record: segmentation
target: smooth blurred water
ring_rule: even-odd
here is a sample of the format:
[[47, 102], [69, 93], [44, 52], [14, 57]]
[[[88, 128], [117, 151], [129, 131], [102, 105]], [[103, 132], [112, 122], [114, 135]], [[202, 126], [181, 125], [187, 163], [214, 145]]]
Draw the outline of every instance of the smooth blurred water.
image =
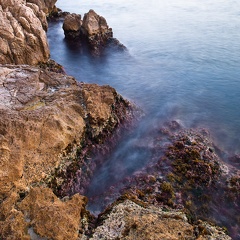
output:
[[[86, 1], [68, 0], [58, 0], [57, 6], [65, 11], [78, 13], [82, 15], [92, 9], [106, 18], [109, 26], [113, 28], [114, 36], [129, 49], [129, 53], [110, 53], [105, 57], [94, 59], [78, 48], [68, 45], [64, 38], [62, 27], [62, 22], [49, 23], [48, 37], [52, 58], [64, 66], [67, 73], [74, 76], [77, 80], [90, 83], [107, 84], [112, 86], [126, 98], [140, 106], [145, 112], [147, 116], [136, 131], [122, 141], [116, 150], [95, 174], [87, 192], [88, 197], [100, 195], [110, 187], [144, 165], [150, 157], [147, 145], [145, 153], [139, 150], [136, 143], [144, 141], [143, 136], [153, 124], [170, 120], [176, 120], [186, 127], [205, 127], [209, 129], [217, 145], [232, 154], [240, 153], [240, 94], [240, 1], [234, 0], [134, 0], [130, 1], [124, 0], [90, 0]], [[100, 211], [99, 204], [89, 201], [89, 208], [94, 211]], [[148, 145], [150, 141], [141, 143]]]
[[219, 145], [233, 152], [240, 152], [240, 139], [238, 135], [240, 131], [240, 56], [239, 52], [240, 46], [240, 2], [235, 0], [151, 0], [147, 1], [139, 0], [117, 0], [113, 1], [109, 0], [67, 1], [59, 0], [56, 5], [65, 11], [83, 14], [92, 9], [106, 18], [109, 26], [113, 28], [114, 36], [128, 48], [129, 54], [116, 53], [100, 59], [93, 59], [85, 54], [81, 54], [81, 50], [75, 48], [71, 49], [64, 40], [64, 36], [61, 23], [50, 23], [49, 27], [48, 36], [51, 53], [51, 57], [64, 66], [68, 74], [72, 75], [80, 81], [102, 84], [108, 84], [116, 88], [119, 93], [142, 107], [151, 119], [176, 119], [187, 127], [198, 126], [208, 127]]

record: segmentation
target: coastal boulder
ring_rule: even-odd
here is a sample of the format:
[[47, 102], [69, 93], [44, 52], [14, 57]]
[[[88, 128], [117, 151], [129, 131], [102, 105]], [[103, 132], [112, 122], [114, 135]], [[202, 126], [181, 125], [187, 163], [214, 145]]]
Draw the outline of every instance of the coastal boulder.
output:
[[93, 10], [89, 10], [89, 12], [85, 14], [84, 15], [82, 26], [82, 30], [83, 36], [87, 41], [93, 55], [98, 56], [102, 54], [104, 50], [105, 49], [109, 47], [115, 48], [117, 50], [125, 50], [126, 48], [125, 46], [120, 43], [117, 39], [113, 38], [113, 32], [111, 27], [110, 29], [105, 18], [99, 15]]
[[[83, 46], [87, 46], [93, 56], [99, 56], [103, 54], [105, 50], [110, 48], [115, 50], [120, 51], [126, 50], [126, 47], [122, 44], [115, 38], [113, 38], [113, 33], [112, 28], [109, 27], [105, 18], [99, 15], [93, 10], [89, 10], [89, 12], [85, 14], [83, 20], [81, 20], [81, 16], [77, 14], [68, 14], [65, 18], [63, 26], [65, 37], [67, 40], [73, 40], [77, 43]], [[73, 44], [73, 41], [72, 42], [69, 44]]]
[[46, 62], [49, 58], [49, 48], [47, 42], [46, 32], [44, 30], [47, 26], [45, 14], [39, 9], [38, 5], [18, 0], [0, 0], [0, 26], [1, 30], [0, 35], [0, 63], [3, 64], [26, 64], [35, 65], [41, 62]]
[[113, 36], [113, 34], [112, 30], [108, 25], [105, 18], [99, 15], [93, 10], [89, 10], [89, 12], [85, 14], [84, 15], [83, 22], [83, 26], [84, 34], [88, 36], [99, 35], [101, 35], [103, 38], [107, 39]]
[[79, 38], [80, 36], [82, 22], [81, 17], [81, 15], [73, 13], [74, 14], [69, 14], [65, 17], [63, 25], [63, 28], [65, 36], [68, 39], [72, 39]]
[[[33, 236], [37, 235], [53, 239], [74, 239], [78, 236], [80, 216], [85, 200], [78, 195], [72, 197], [68, 203], [64, 203], [53, 194], [52, 189], [47, 188], [48, 182], [53, 179], [56, 169], [64, 169], [74, 175], [76, 170], [71, 168], [73, 162], [78, 163], [77, 170], [81, 169], [81, 165], [86, 163], [77, 157], [88, 144], [90, 148], [105, 141], [124, 120], [131, 119], [132, 108], [130, 103], [122, 98], [111, 86], [102, 86], [79, 83], [72, 77], [66, 75], [48, 71], [40, 68], [26, 65], [0, 65], [0, 160], [0, 239], [30, 239], [29, 234]], [[61, 179], [57, 179], [59, 186], [61, 186]], [[43, 186], [37, 189], [36, 186]]]

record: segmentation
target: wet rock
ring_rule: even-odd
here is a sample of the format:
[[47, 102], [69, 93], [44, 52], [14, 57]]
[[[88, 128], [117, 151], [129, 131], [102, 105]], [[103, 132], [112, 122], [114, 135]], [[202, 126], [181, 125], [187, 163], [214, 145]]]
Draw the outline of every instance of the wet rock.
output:
[[80, 38], [81, 25], [82, 25], [81, 15], [72, 13], [74, 14], [69, 14], [65, 17], [63, 25], [63, 28], [66, 40], [67, 39], [73, 39]]
[[105, 18], [99, 15], [93, 10], [89, 10], [89, 12], [85, 14], [84, 13], [83, 24], [84, 34], [88, 36], [92, 36], [96, 34], [102, 35], [104, 37], [105, 34], [107, 39], [107, 37], [112, 37], [113, 33], [112, 34], [112, 30], [108, 25]]
[[206, 220], [227, 228], [233, 239], [238, 239], [239, 226], [239, 217], [234, 213], [240, 211], [240, 190], [239, 171], [232, 166], [224, 164], [217, 152], [209, 149], [217, 149], [212, 141], [208, 132], [204, 129], [184, 129], [174, 122], [163, 124], [160, 128], [156, 125], [142, 136], [142, 141], [145, 142], [145, 151], [148, 144], [152, 153], [150, 158], [145, 166], [135, 172], [132, 176], [128, 176], [120, 180], [116, 183], [109, 184], [109, 187], [103, 192], [92, 194], [89, 199], [92, 209], [96, 211], [96, 206], [100, 209], [104, 209], [104, 207], [122, 194], [133, 197], [136, 201], [140, 201], [146, 204], [154, 205], [159, 207], [166, 206], [177, 209], [181, 208], [186, 212], [189, 220], [193, 223], [199, 219]]
[[91, 52], [93, 56], [98, 56], [102, 55], [105, 50], [109, 48], [117, 50], [126, 50], [126, 47], [117, 40], [118, 39], [113, 38], [113, 33], [112, 28], [109, 27], [105, 18], [97, 14], [94, 10], [90, 10], [88, 13], [84, 14], [83, 20], [81, 22], [81, 16], [77, 14], [70, 14], [66, 16], [64, 22], [63, 27], [66, 39], [71, 40], [75, 40], [82, 43], [82, 45], [87, 45]]
[[92, 51], [93, 55], [101, 55], [102, 51], [107, 47], [110, 42], [113, 45], [121, 47], [122, 50], [126, 48], [124, 46], [119, 44], [119, 42], [113, 40], [113, 33], [112, 28], [109, 28], [105, 18], [97, 14], [94, 10], [90, 10], [89, 12], [84, 15], [82, 27], [83, 36], [87, 39], [89, 46]]
[[46, 63], [42, 63], [38, 64], [39, 67], [46, 70], [57, 73], [67, 74], [66, 73], [63, 66], [59, 64], [55, 61], [51, 59], [49, 59]]
[[[134, 202], [130, 200], [125, 200], [123, 201], [117, 202], [103, 213], [98, 220], [99, 227], [98, 225], [92, 232], [92, 236], [88, 239], [154, 239], [206, 239], [232, 239], [224, 233], [222, 229], [210, 225], [202, 221], [200, 226], [191, 224], [188, 222], [185, 214], [179, 210], [175, 210], [168, 208], [158, 208], [151, 205], [145, 206]], [[203, 231], [203, 229], [207, 229], [210, 231]], [[89, 238], [82, 238], [87, 239]]]
[[11, 63], [16, 64], [28, 64], [35, 65], [41, 62], [46, 62], [49, 57], [49, 50], [45, 31], [47, 27], [46, 17], [44, 12], [40, 10], [38, 5], [30, 3], [26, 3], [25, 1], [11, 0], [0, 0], [0, 26], [1, 30], [0, 35], [0, 43], [1, 47], [0, 52], [0, 64], [7, 64]]

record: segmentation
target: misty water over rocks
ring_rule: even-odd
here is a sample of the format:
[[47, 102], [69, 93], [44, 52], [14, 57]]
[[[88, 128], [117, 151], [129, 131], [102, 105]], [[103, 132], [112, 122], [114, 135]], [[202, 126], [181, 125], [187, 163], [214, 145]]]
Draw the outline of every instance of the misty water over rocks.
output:
[[[220, 0], [202, 1], [192, 0], [187, 2], [183, 0], [135, 1], [118, 0], [113, 2], [108, 0], [99, 1], [93, 0], [80, 2], [59, 0], [56, 5], [65, 11], [83, 14], [93, 9], [99, 14], [105, 17], [110, 27], [112, 27], [114, 36], [128, 48], [128, 53], [108, 52], [105, 56], [98, 58], [93, 58], [78, 46], [67, 43], [64, 38], [61, 22], [49, 22], [48, 37], [52, 58], [64, 66], [66, 72], [80, 81], [110, 85], [126, 98], [134, 102], [144, 110], [146, 117], [139, 123], [139, 127], [123, 139], [106, 161], [96, 172], [86, 193], [90, 197], [89, 208], [97, 213], [102, 210], [98, 208], [96, 202], [91, 203], [91, 197], [103, 195], [105, 190], [113, 189], [117, 193], [121, 187], [119, 183], [145, 166], [150, 160], [152, 155], [151, 151], [155, 134], [152, 126], [166, 122], [176, 120], [182, 126], [188, 128], [203, 127], [209, 130], [214, 142], [222, 152], [221, 156], [225, 161], [229, 161], [229, 157], [239, 153], [240, 141], [238, 134], [240, 130], [240, 113], [239, 108], [240, 96], [239, 92], [240, 80], [240, 57], [239, 53], [240, 43], [239, 27], [240, 23], [240, 3], [234, 0], [226, 1]], [[239, 167], [238, 158], [234, 157], [235, 166]]]

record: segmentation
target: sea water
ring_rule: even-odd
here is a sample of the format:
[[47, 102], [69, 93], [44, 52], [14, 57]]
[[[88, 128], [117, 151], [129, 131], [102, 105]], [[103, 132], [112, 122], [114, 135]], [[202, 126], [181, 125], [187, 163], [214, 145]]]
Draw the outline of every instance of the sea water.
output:
[[73, 75], [77, 80], [90, 83], [107, 84], [113, 86], [118, 92], [144, 109], [149, 118], [173, 119], [177, 120], [187, 127], [201, 126], [209, 128], [213, 136], [220, 146], [225, 148], [234, 153], [240, 153], [240, 100], [240, 2], [236, 0], [151, 0], [147, 1], [141, 0], [107, 0], [69, 1], [59, 0], [57, 6], [65, 11], [78, 13], [82, 15], [92, 9], [106, 18], [109, 26], [113, 28], [114, 36], [128, 48], [129, 55], [119, 53], [110, 55], [103, 59], [93, 59], [89, 56], [81, 54], [81, 49], [70, 48], [64, 40], [64, 35], [61, 22], [49, 25], [48, 37], [52, 58], [63, 65], [68, 74]]
[[[66, 72], [80, 81], [102, 85], [111, 85], [123, 96], [137, 105], [144, 110], [146, 117], [141, 124], [141, 131], [137, 130], [130, 138], [120, 142], [119, 146], [103, 167], [96, 172], [88, 193], [90, 194], [97, 189], [103, 192], [105, 187], [109, 187], [109, 177], [112, 176], [111, 182], [117, 181], [132, 173], [147, 162], [148, 153], [134, 151], [133, 144], [141, 139], [141, 132], [150, 127], [157, 122], [175, 120], [185, 127], [203, 127], [209, 129], [216, 145], [231, 155], [240, 153], [240, 87], [240, 1], [234, 0], [134, 0], [91, 0], [85, 1], [67, 0], [69, 1], [59, 0], [56, 5], [64, 11], [74, 12], [82, 15], [92, 9], [106, 18], [108, 24], [113, 30], [114, 36], [127, 47], [129, 53], [110, 53], [101, 58], [94, 58], [82, 52], [82, 48], [70, 47], [65, 40], [61, 22], [49, 22], [48, 39], [52, 58], [64, 66]], [[119, 176], [113, 173], [118, 170], [120, 165], [128, 168]]]

